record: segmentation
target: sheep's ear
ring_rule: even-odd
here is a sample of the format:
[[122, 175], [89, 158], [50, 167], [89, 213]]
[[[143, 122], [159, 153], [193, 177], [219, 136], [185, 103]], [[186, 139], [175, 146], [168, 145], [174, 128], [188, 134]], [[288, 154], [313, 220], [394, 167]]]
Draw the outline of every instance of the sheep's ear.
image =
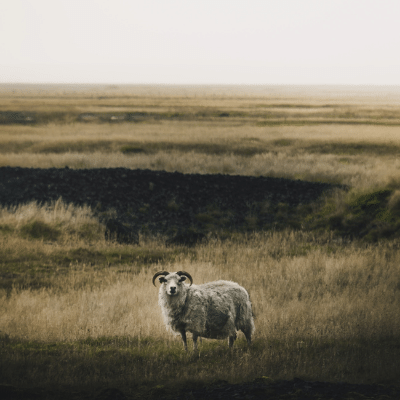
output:
[[181, 276], [179, 280], [179, 282], [182, 282], [186, 280], [187, 279], [186, 276]]
[[161, 276], [160, 278], [159, 276], [159, 282], [161, 283], [165, 283], [166, 281], [166, 279], [165, 278]]

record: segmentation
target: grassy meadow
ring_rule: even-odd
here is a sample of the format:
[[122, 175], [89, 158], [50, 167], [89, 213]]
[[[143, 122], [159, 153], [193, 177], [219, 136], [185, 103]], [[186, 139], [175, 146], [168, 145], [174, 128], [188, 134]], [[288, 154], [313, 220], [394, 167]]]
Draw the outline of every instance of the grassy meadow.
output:
[[[89, 207], [79, 207], [59, 201], [43, 205], [32, 203], [0, 210], [0, 382], [22, 387], [65, 387], [80, 388], [119, 387], [132, 396], [160, 396], [182, 387], [199, 385], [221, 379], [236, 383], [264, 376], [274, 379], [304, 378], [309, 380], [399, 384], [400, 356], [400, 238], [396, 235], [400, 226], [400, 91], [376, 93], [367, 90], [286, 88], [246, 88], [100, 87], [1, 87], [0, 92], [0, 166], [76, 168], [121, 167], [200, 173], [260, 175], [346, 184], [348, 191], [337, 191], [312, 210], [318, 221], [304, 223], [305, 229], [238, 233], [225, 240], [214, 239], [193, 248], [165, 246], [165, 238], [142, 236], [140, 247], [104, 242], [104, 227]], [[188, 270], [197, 284], [220, 278], [237, 281], [249, 291], [254, 308], [256, 331], [253, 345], [249, 350], [241, 333], [231, 352], [226, 341], [203, 340], [198, 352], [185, 353], [180, 339], [165, 329], [157, 302], [157, 290], [150, 281], [156, 270]], [[345, 229], [379, 231], [371, 240], [352, 239], [340, 233]], [[375, 219], [366, 223], [367, 214]]]
[[306, 88], [274, 87], [258, 88], [200, 87], [86, 87], [22, 87], [2, 86], [0, 90], [0, 150], [0, 165], [47, 168], [68, 166], [74, 168], [114, 167], [143, 168], [194, 173], [218, 173], [248, 175], [261, 175], [341, 183], [362, 189], [387, 185], [399, 185], [400, 121], [400, 90], [381, 88], [382, 92], [364, 89], [334, 88]]

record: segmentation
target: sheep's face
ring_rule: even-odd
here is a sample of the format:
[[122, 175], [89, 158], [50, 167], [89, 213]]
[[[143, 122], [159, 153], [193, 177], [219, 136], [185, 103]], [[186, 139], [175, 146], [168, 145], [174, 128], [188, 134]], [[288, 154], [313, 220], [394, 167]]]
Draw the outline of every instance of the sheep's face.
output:
[[172, 296], [178, 296], [181, 291], [182, 286], [184, 281], [186, 280], [186, 276], [180, 276], [175, 273], [171, 273], [171, 274], [164, 276], [159, 277], [159, 281], [164, 287], [164, 289], [167, 295]]

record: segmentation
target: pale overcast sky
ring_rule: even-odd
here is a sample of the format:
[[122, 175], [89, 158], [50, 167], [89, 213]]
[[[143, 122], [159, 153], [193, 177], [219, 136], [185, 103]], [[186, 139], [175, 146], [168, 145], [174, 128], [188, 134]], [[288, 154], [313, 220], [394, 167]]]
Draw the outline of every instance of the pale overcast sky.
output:
[[400, 0], [174, 0], [0, 0], [0, 83], [110, 83], [163, 84], [362, 84], [400, 85]]

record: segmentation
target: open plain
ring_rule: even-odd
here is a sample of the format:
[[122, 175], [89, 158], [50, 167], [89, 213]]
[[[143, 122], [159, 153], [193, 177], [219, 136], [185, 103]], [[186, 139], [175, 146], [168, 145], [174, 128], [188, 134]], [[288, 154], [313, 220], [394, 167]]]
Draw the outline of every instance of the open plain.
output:
[[[400, 88], [378, 87], [244, 87], [52, 86], [2, 85], [0, 93], [0, 395], [24, 398], [197, 398], [280, 398], [399, 398], [400, 335]], [[151, 278], [156, 270], [189, 271], [196, 284], [218, 279], [234, 280], [249, 291], [254, 310], [256, 331], [253, 346], [248, 350], [242, 334], [231, 352], [225, 341], [203, 340], [198, 352], [184, 352], [179, 338], [165, 330]], [[139, 232], [140, 246], [104, 240], [105, 225], [108, 218], [118, 218]], [[182, 232], [200, 233], [205, 240], [191, 246], [167, 241]]]

